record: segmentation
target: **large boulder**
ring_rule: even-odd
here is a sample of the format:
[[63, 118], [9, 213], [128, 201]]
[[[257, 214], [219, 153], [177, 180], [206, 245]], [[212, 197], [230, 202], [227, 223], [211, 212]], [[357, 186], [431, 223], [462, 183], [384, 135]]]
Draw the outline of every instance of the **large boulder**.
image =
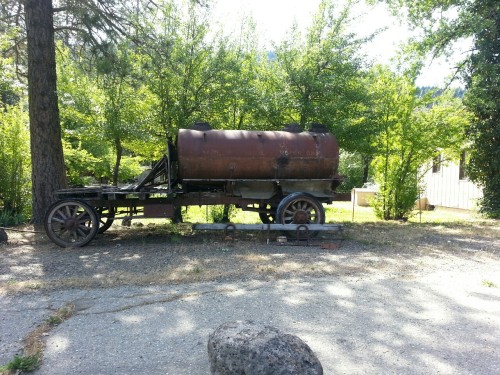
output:
[[263, 325], [250, 321], [226, 322], [209, 335], [208, 346], [208, 354], [210, 362], [211, 375], [323, 375], [323, 370], [321, 364], [308, 345], [296, 336], [282, 332], [274, 327]]

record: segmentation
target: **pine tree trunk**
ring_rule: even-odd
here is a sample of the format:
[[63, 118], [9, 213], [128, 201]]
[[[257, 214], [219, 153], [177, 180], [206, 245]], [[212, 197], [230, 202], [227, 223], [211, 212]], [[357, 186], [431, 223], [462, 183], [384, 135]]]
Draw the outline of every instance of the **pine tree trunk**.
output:
[[66, 181], [56, 87], [56, 70], [52, 0], [24, 0], [27, 35], [28, 67], [28, 82], [32, 176], [32, 203], [33, 221], [35, 225], [42, 223], [45, 212], [54, 199], [53, 192], [66, 186]]

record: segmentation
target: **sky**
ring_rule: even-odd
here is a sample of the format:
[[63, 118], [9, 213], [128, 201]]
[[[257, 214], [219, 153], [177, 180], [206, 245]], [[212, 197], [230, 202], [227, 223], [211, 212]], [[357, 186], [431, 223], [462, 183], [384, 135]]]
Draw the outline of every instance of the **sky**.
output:
[[[263, 44], [269, 49], [271, 45], [271, 41], [278, 42], [285, 37], [287, 32], [295, 21], [300, 28], [305, 30], [310, 25], [314, 14], [319, 6], [320, 0], [219, 0], [214, 10], [216, 20], [229, 32], [237, 32], [240, 19], [247, 15], [251, 15], [257, 25], [257, 31]], [[401, 25], [397, 19], [389, 14], [385, 4], [378, 4], [373, 7], [364, 6], [353, 10], [359, 16], [353, 26], [355, 31], [361, 35], [368, 35], [377, 29], [388, 28], [368, 44], [365, 53], [374, 62], [386, 64], [390, 64], [390, 59], [395, 56], [399, 45], [412, 35], [406, 25]], [[442, 58], [427, 61], [421, 75], [416, 82], [418, 86], [442, 86], [449, 75], [453, 73], [453, 68], [461, 58], [461, 52], [457, 51], [455, 55], [448, 61]]]

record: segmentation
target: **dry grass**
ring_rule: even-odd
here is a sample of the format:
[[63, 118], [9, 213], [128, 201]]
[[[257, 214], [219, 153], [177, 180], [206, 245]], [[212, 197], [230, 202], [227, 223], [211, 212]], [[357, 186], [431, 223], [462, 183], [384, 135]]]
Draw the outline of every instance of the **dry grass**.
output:
[[274, 233], [267, 245], [267, 233], [239, 233], [232, 239], [225, 238], [222, 232], [193, 232], [189, 224], [175, 226], [159, 221], [149, 221], [129, 228], [115, 225], [105, 234], [97, 238], [87, 247], [76, 249], [61, 249], [44, 238], [37, 238], [27, 232], [9, 233], [9, 244], [0, 246], [0, 293], [12, 293], [45, 289], [108, 287], [123, 285], [141, 285], [187, 283], [204, 281], [279, 278], [289, 277], [352, 274], [407, 267], [425, 261], [425, 257], [454, 256], [496, 257], [500, 255], [500, 226], [498, 221], [488, 220], [463, 212], [434, 211], [425, 213], [425, 222], [418, 217], [407, 223], [376, 221], [370, 208], [356, 207], [354, 223], [349, 202], [339, 202], [327, 208], [329, 222], [343, 222], [345, 240], [339, 248], [332, 238], [320, 238], [309, 246], [277, 245], [276, 238], [280, 233]]

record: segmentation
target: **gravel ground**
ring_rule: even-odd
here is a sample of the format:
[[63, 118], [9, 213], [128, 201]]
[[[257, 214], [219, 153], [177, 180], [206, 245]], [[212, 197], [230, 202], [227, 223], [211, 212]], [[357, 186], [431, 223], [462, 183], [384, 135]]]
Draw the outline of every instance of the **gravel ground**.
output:
[[[320, 238], [309, 246], [278, 246], [272, 236], [268, 245], [266, 234], [238, 234], [230, 240], [221, 233], [193, 232], [171, 233], [171, 228], [158, 226], [138, 228], [113, 227], [84, 248], [63, 249], [29, 233], [9, 234], [9, 244], [0, 246], [0, 365], [9, 361], [23, 346], [23, 340], [59, 308], [70, 303], [75, 309], [74, 316], [44, 335], [45, 358], [39, 374], [90, 373], [133, 373], [139, 369], [150, 373], [207, 374], [205, 336], [219, 324], [231, 319], [256, 319], [299, 335], [318, 353], [327, 373], [441, 373], [486, 374], [499, 373], [500, 315], [500, 227], [494, 221], [466, 225], [408, 224], [348, 224], [342, 244], [332, 237]], [[131, 358], [113, 369], [117, 353], [108, 344], [119, 342], [120, 358]], [[65, 352], [60, 349], [62, 337], [71, 338], [71, 350]], [[169, 329], [156, 326], [152, 322], [172, 321], [173, 326]], [[161, 354], [166, 346], [173, 353], [162, 360]], [[139, 357], [136, 348], [135, 341], [142, 348]], [[91, 362], [98, 366], [89, 372]], [[170, 334], [158, 335], [170, 329]]]
[[498, 259], [500, 252], [500, 226], [493, 222], [472, 225], [350, 224], [345, 227], [342, 243], [337, 240], [338, 236], [319, 237], [306, 246], [277, 245], [276, 238], [279, 234], [271, 234], [268, 245], [267, 233], [250, 234], [239, 232], [232, 238], [226, 238], [222, 232], [192, 232], [188, 228], [172, 233], [171, 227], [155, 225], [148, 227], [131, 228], [115, 226], [83, 248], [60, 248], [41, 235], [36, 237], [31, 233], [10, 233], [10, 244], [0, 246], [0, 293], [33, 290], [75, 287], [107, 287], [125, 285], [137, 285], [164, 284], [209, 281], [258, 279], [262, 280], [306, 276], [348, 275], [378, 272], [408, 276], [421, 269], [434, 267], [434, 260], [452, 263], [459, 259], [481, 262]]

